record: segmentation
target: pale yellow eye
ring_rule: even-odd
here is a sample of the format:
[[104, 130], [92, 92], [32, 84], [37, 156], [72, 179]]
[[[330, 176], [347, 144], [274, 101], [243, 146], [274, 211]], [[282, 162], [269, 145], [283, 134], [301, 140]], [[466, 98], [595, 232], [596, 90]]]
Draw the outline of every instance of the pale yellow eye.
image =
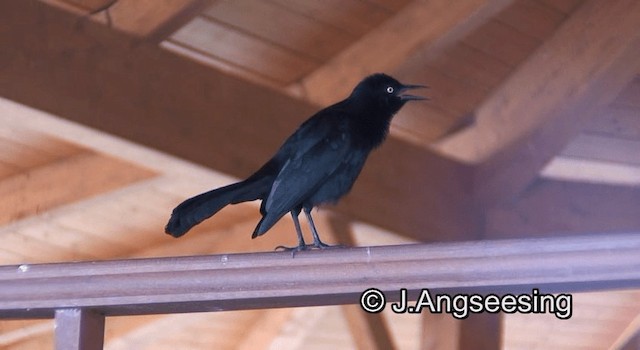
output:
[[387, 87], [386, 91], [390, 94], [394, 92], [394, 88], [390, 86], [388, 87]]

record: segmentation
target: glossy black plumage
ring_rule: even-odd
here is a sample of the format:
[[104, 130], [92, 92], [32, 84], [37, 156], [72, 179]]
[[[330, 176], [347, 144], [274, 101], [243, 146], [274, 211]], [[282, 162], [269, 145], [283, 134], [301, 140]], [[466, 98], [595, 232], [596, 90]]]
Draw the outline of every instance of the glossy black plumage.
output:
[[252, 238], [262, 235], [287, 213], [292, 213], [300, 245], [292, 249], [301, 250], [309, 247], [304, 242], [297, 217], [303, 209], [310, 223], [314, 239], [313, 246], [321, 248], [326, 246], [319, 238], [310, 214], [312, 208], [321, 204], [335, 202], [350, 191], [370, 152], [381, 144], [387, 135], [392, 117], [407, 101], [425, 99], [417, 96], [403, 94], [406, 90], [423, 87], [418, 85], [404, 85], [388, 75], [379, 73], [367, 77], [358, 84], [348, 98], [318, 112], [300, 126], [284, 143], [270, 160], [246, 180], [210, 191], [186, 200], [174, 209], [165, 231], [175, 237], [180, 237], [197, 224], [216, 213], [226, 205], [259, 199], [263, 200], [260, 210], [263, 217], [253, 232]]

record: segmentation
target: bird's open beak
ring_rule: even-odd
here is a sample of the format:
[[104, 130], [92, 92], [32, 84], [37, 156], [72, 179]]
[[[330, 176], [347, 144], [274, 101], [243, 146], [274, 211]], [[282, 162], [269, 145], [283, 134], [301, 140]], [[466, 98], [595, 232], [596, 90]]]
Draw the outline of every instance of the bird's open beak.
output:
[[398, 95], [402, 101], [419, 100], [428, 100], [428, 98], [426, 97], [412, 95], [403, 93], [409, 90], [421, 88], [428, 88], [428, 86], [420, 85], [403, 85], [399, 92], [398, 91]]

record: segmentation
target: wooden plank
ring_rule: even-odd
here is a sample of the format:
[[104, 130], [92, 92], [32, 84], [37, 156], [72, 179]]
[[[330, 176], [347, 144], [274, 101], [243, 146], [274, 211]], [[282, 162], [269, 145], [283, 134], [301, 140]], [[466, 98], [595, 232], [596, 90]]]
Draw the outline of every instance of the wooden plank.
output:
[[27, 171], [32, 168], [45, 165], [81, 152], [81, 148], [55, 138], [40, 134], [36, 136], [25, 130], [19, 130], [7, 128], [0, 130], [0, 162], [8, 168], [6, 175], [14, 175], [18, 173]]
[[496, 19], [491, 19], [469, 34], [463, 41], [467, 45], [471, 47], [493, 56], [511, 67], [515, 67], [528, 58], [541, 42], [540, 40], [521, 32], [515, 30], [510, 26], [501, 22]]
[[507, 24], [512, 27], [521, 32], [542, 41], [546, 40], [557, 28], [564, 20], [566, 15], [560, 11], [544, 5], [535, 0], [518, 0], [495, 17], [497, 21]]
[[[343, 51], [326, 64], [307, 76], [301, 84], [308, 100], [317, 104], [327, 104], [335, 102], [339, 97], [347, 95], [352, 87], [364, 76], [380, 71], [386, 72], [395, 70], [411, 55], [421, 48], [436, 51], [457, 41], [467, 33], [475, 28], [510, 2], [502, 0], [472, 0], [451, 2], [439, 1], [415, 1], [406, 6], [393, 17], [361, 38], [360, 40]], [[421, 51], [419, 60], [425, 60], [424, 50]]]
[[218, 22], [202, 17], [198, 17], [179, 30], [170, 38], [174, 41], [195, 48], [226, 62], [230, 62], [249, 71], [258, 72], [284, 84], [290, 83], [315, 68], [317, 64], [309, 58], [297, 53], [247, 34]]
[[[485, 90], [490, 90], [496, 87], [508, 76], [512, 69], [509, 65], [497, 59], [493, 56], [471, 47], [463, 43], [458, 43], [434, 58], [429, 64], [442, 71], [456, 79], [463, 81], [472, 81], [474, 85], [479, 85], [483, 86]], [[430, 95], [434, 89], [430, 89]]]
[[284, 7], [266, 1], [250, 0], [238, 0], [233, 2], [223, 1], [217, 3], [206, 10], [203, 15], [214, 19], [218, 22], [243, 31], [256, 37], [288, 49], [303, 57], [308, 58], [317, 63], [325, 61], [352, 42], [355, 38], [339, 29], [324, 24], [306, 16], [289, 11]]
[[586, 132], [602, 134], [612, 137], [618, 137], [627, 139], [640, 140], [640, 108], [629, 108], [614, 106], [610, 106], [604, 109], [600, 115], [587, 122], [584, 131]]
[[[154, 318], [150, 318], [148, 323], [105, 344], [105, 348], [116, 350], [126, 350], [131, 349], [134, 343], [136, 349], [154, 349], [161, 350], [184, 349], [237, 349], [236, 344], [240, 343], [243, 337], [248, 336], [261, 318], [274, 310], [249, 310], [247, 311], [225, 312], [212, 312], [189, 314], [156, 315]], [[268, 343], [254, 344], [253, 349], [268, 347]], [[111, 322], [113, 318], [108, 318], [107, 323]]]
[[[7, 134], [13, 134], [12, 141], [23, 140], [45, 153], [61, 158], [65, 158], [83, 151], [89, 151], [136, 165], [166, 176], [182, 177], [186, 176], [190, 178], [187, 187], [182, 187], [183, 190], [189, 186], [195, 186], [216, 183], [222, 185], [229, 181], [233, 178], [172, 156], [130, 141], [124, 138], [112, 135], [95, 128], [91, 128], [74, 121], [68, 120], [4, 98], [0, 98], [0, 122], [7, 130]], [[163, 185], [170, 192], [185, 185], [180, 182], [174, 182]], [[46, 164], [57, 158], [47, 158]], [[30, 165], [23, 168], [30, 168], [36, 165]], [[183, 194], [178, 191], [173, 194]]]
[[[153, 172], [132, 165], [115, 159], [90, 153], [84, 153], [11, 177], [0, 182], [0, 195], [4, 198], [0, 207], [0, 223], [6, 223], [39, 213], [64, 204], [111, 190], [144, 179], [154, 176]], [[91, 176], [87, 176], [87, 172], [91, 172]]]
[[312, 1], [284, 0], [273, 0], [272, 2], [281, 6], [292, 12], [298, 13], [308, 18], [308, 19], [329, 25], [352, 37], [356, 38], [361, 36], [372, 30], [385, 20], [392, 16], [392, 12], [369, 2], [365, 2], [357, 0], [334, 0]]
[[625, 350], [636, 350], [640, 349], [640, 334], [637, 334], [631, 338], [624, 344], [623, 345], [616, 349]]
[[190, 21], [193, 18], [214, 1], [208, 0], [176, 0], [159, 2], [154, 0], [118, 0], [109, 10], [115, 27], [140, 37], [152, 43], [161, 41]]
[[342, 307], [342, 312], [349, 326], [349, 329], [357, 348], [362, 350], [367, 349], [393, 349], [395, 348], [387, 326], [380, 314], [371, 314], [366, 312], [358, 305], [347, 305]]
[[50, 321], [34, 320], [6, 320], [0, 322], [0, 345], [4, 350], [26, 340], [45, 336], [52, 335], [54, 330], [54, 323]]
[[409, 105], [395, 116], [391, 128], [390, 134], [400, 139], [404, 140], [413, 144], [422, 146], [433, 143], [436, 140], [443, 137], [446, 133], [456, 122], [455, 116], [433, 103], [426, 103], [422, 106]]
[[618, 107], [626, 107], [631, 108], [640, 109], [640, 73], [629, 83], [617, 97], [613, 102], [612, 105]]
[[635, 350], [640, 349], [640, 314], [637, 314], [631, 321], [615, 340], [609, 348], [615, 349], [626, 350]]
[[502, 327], [502, 316], [498, 313], [486, 313], [479, 313], [468, 315], [470, 316], [460, 322], [460, 328], [458, 336], [458, 348], [462, 349], [495, 350], [502, 349], [502, 335], [501, 331]]
[[55, 2], [59, 2], [58, 6], [70, 6], [88, 12], [94, 11], [104, 7], [110, 3], [111, 3], [111, 0], [55, 0]]
[[269, 87], [275, 90], [280, 90], [282, 83], [260, 72], [246, 68], [242, 66], [238, 65], [234, 62], [225, 61], [224, 59], [216, 57], [206, 51], [202, 51], [185, 43], [178, 42], [172, 39], [168, 39], [161, 43], [161, 47], [188, 59], [211, 67], [217, 70], [242, 79], [262, 86]]
[[[484, 89], [482, 85], [468, 80], [454, 79], [445, 71], [437, 69], [428, 64], [424, 64], [421, 68], [418, 80], [428, 82], [430, 88], [428, 93], [429, 98], [433, 100], [429, 104], [441, 109], [450, 114], [455, 116], [464, 115], [471, 112], [475, 106], [483, 100], [488, 95], [489, 91]], [[424, 106], [416, 106], [419, 111]], [[422, 118], [428, 120], [429, 118]]]
[[566, 14], [570, 14], [578, 8], [585, 1], [581, 0], [536, 0], [548, 7], [553, 8], [562, 12]]
[[255, 349], [257, 345], [263, 345], [272, 344], [274, 340], [280, 333], [284, 324], [292, 318], [293, 309], [289, 308], [284, 309], [278, 309], [262, 311], [258, 318], [251, 325], [247, 333], [243, 334], [239, 343], [233, 347], [239, 350], [248, 350]]
[[388, 11], [398, 11], [400, 10], [409, 4], [413, 0], [371, 0], [368, 2], [370, 2]]
[[64, 309], [56, 310], [55, 315], [56, 349], [61, 350], [99, 350], [103, 348], [104, 330], [104, 316], [96, 312], [90, 310], [78, 309]]
[[[487, 100], [480, 105], [475, 113], [478, 121], [475, 125], [441, 142], [437, 147], [438, 151], [459, 160], [479, 165], [475, 177], [475, 192], [481, 207], [491, 205], [514, 196], [536, 177], [541, 168], [555, 155], [580, 131], [585, 121], [598, 114], [599, 110], [609, 104], [637, 73], [640, 68], [640, 34], [635, 26], [640, 20], [640, 2], [622, 0], [605, 3], [594, 1], [586, 3], [577, 10], [550, 39], [546, 42]], [[599, 28], [608, 28], [605, 32]]]
[[438, 314], [429, 312], [421, 313], [423, 318], [421, 327], [422, 333], [420, 349], [423, 350], [454, 350], [463, 349], [458, 346], [460, 330], [460, 321], [447, 314]]
[[595, 159], [586, 159], [560, 155], [553, 158], [540, 172], [540, 176], [544, 178], [572, 182], [577, 182], [634, 187], [640, 186], [640, 166], [636, 165], [609, 161], [603, 161]]
[[[132, 38], [90, 22], [78, 31], [75, 16], [37, 2], [0, 3], [0, 14], [13, 14], [1, 19], [11, 31], [0, 31], [0, 43], [11, 50], [12, 54], [2, 56], [0, 67], [0, 95], [88, 126], [238, 177], [247, 176], [269, 158], [281, 143], [299, 124], [316, 110], [313, 106], [265, 88], [259, 87], [184, 59], [156, 46], [132, 45]], [[437, 236], [447, 240], [460, 239], [475, 229], [473, 203], [464, 200], [471, 184], [467, 166], [439, 156], [394, 137], [390, 137], [383, 146], [371, 156], [353, 191], [336, 209], [355, 218], [389, 230], [424, 239], [432, 239]], [[391, 205], [383, 198], [392, 198], [403, 205]]]
[[[614, 344], [615, 339], [619, 337], [630, 324], [640, 310], [639, 295], [637, 290], [625, 290], [590, 293], [575, 293], [572, 298], [573, 310], [571, 319], [567, 320], [558, 319], [552, 315], [536, 315], [516, 313], [517, 314], [504, 315], [505, 321], [504, 327], [505, 333], [503, 348], [534, 348], [539, 346], [550, 349], [619, 349]], [[540, 334], [550, 335], [542, 340]]]
[[[129, 33], [150, 42], [159, 42], [184, 25], [199, 13], [213, 1], [209, 0], [175, 0], [158, 2], [153, 0], [120, 0], [116, 1], [108, 0], [40, 0], [71, 11], [76, 14], [86, 16], [95, 11], [102, 9], [109, 12], [110, 24], [115, 29]], [[92, 19], [104, 23], [108, 23], [105, 16], [93, 15]]]
[[640, 218], [637, 214], [640, 210], [640, 189], [630, 187], [548, 180], [538, 180], [520, 195], [518, 199], [503, 204], [488, 211], [486, 221], [486, 237], [495, 237], [545, 236], [563, 234], [574, 234], [584, 232], [597, 232], [634, 231], [640, 229]]
[[[571, 141], [561, 153], [563, 156], [580, 158], [585, 159], [591, 159], [640, 166], [640, 140], [633, 140], [601, 136], [587, 133], [581, 133]], [[637, 118], [640, 119], [640, 114]]]
[[301, 252], [292, 257], [290, 252], [235, 254], [77, 263], [7, 266], [0, 267], [0, 317], [52, 317], [55, 309], [74, 308], [88, 308], [105, 315], [190, 312], [357, 303], [362, 292], [373, 285], [387, 293], [386, 301], [398, 301], [398, 288], [407, 288], [410, 300], [416, 297], [416, 292], [426, 288], [434, 292], [445, 291], [449, 293], [474, 292], [490, 289], [496, 293], [513, 292], [530, 292], [535, 287], [546, 293], [636, 287], [640, 286], [640, 234], [629, 233], [552, 238], [368, 247]]
[[471, 314], [463, 320], [457, 319], [448, 314], [434, 314], [426, 312], [423, 318], [423, 332], [421, 349], [426, 350], [456, 350], [473, 349], [486, 350], [501, 349], [502, 338], [501, 333], [502, 325], [502, 319], [501, 314], [495, 313], [487, 313]]

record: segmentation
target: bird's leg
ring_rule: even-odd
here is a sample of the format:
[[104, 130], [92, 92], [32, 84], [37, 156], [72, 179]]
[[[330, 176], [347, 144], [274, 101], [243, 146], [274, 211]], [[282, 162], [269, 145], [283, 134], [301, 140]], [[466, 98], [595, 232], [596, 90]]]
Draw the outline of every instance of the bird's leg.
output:
[[299, 221], [298, 216], [300, 212], [299, 210], [293, 210], [290, 212], [292, 217], [298, 238], [298, 246], [296, 247], [277, 246], [275, 249], [277, 250], [281, 249], [285, 251], [299, 251], [306, 250], [307, 246], [304, 240], [301, 228]]
[[304, 212], [306, 216], [310, 226], [314, 240], [313, 244], [316, 248], [321, 249], [332, 247], [332, 246], [324, 243], [320, 240], [319, 236], [312, 218], [311, 213], [311, 208], [304, 207]]

